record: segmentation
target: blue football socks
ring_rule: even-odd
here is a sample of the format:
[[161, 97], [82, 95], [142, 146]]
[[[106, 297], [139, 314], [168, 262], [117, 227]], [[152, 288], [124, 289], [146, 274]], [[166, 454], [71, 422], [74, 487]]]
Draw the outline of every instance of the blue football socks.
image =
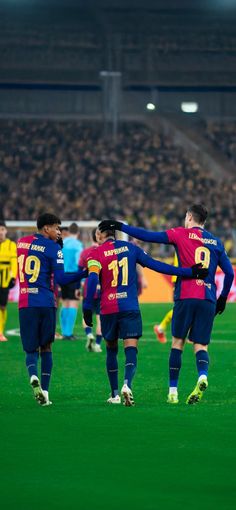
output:
[[39, 353], [36, 351], [32, 353], [26, 353], [26, 366], [30, 377], [34, 375], [38, 377], [38, 368], [37, 368]]
[[85, 334], [87, 335], [92, 333], [92, 328], [87, 326], [83, 329], [85, 330]]
[[177, 389], [179, 374], [181, 368], [182, 356], [182, 352], [180, 349], [172, 348], [170, 352], [169, 361], [169, 386], [173, 388], [176, 387]]
[[209, 357], [208, 352], [204, 350], [201, 350], [196, 353], [196, 361], [197, 369], [199, 377], [202, 375], [204, 375], [208, 376], [209, 361]]
[[43, 390], [48, 391], [50, 380], [52, 369], [53, 363], [52, 356], [52, 352], [41, 352], [41, 385]]
[[102, 340], [102, 335], [98, 335], [97, 333], [96, 338], [96, 344], [100, 345]]
[[119, 394], [118, 387], [118, 360], [117, 362], [118, 347], [114, 349], [107, 347], [107, 353], [106, 364], [107, 372], [111, 388], [112, 396], [113, 397], [114, 397]]
[[137, 353], [138, 351], [136, 347], [131, 346], [125, 348], [125, 356], [126, 360], [125, 365], [125, 370], [124, 383], [127, 384], [129, 388], [131, 388], [132, 382], [133, 377], [134, 377], [137, 365]]

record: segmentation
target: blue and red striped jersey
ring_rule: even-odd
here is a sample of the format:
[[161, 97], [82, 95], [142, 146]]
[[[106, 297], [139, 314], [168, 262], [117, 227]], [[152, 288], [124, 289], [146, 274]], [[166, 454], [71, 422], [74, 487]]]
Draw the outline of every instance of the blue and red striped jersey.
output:
[[200, 262], [209, 269], [209, 274], [205, 280], [191, 280], [187, 281], [183, 279], [178, 278], [176, 282], [174, 296], [175, 300], [180, 299], [187, 299], [191, 298], [200, 299], [206, 299], [215, 302], [216, 298], [216, 292], [215, 275], [218, 265], [225, 273], [230, 272], [232, 266], [227, 256], [222, 241], [206, 230], [200, 227], [185, 228], [183, 227], [177, 227], [166, 231], [167, 236], [170, 243], [174, 244], [176, 251], [179, 267], [188, 267]]
[[55, 293], [54, 272], [60, 270], [64, 270], [64, 262], [62, 250], [58, 244], [51, 240], [46, 238], [42, 235], [37, 233], [33, 235], [27, 236], [19, 239], [17, 245], [17, 252], [20, 290], [19, 297], [19, 308], [34, 307], [56, 307]]
[[97, 280], [92, 275], [99, 276], [101, 287], [101, 314], [110, 314], [130, 310], [134, 311], [139, 309], [137, 284], [136, 267], [137, 263], [143, 266], [165, 274], [174, 274], [188, 278], [192, 278], [192, 272], [191, 268], [181, 268], [172, 266], [153, 259], [137, 246], [128, 242], [111, 239], [107, 239], [104, 243], [95, 249], [88, 258], [88, 268], [89, 272], [88, 285], [88, 293], [84, 304], [84, 308], [90, 308], [92, 299], [96, 289], [92, 286], [97, 284]]

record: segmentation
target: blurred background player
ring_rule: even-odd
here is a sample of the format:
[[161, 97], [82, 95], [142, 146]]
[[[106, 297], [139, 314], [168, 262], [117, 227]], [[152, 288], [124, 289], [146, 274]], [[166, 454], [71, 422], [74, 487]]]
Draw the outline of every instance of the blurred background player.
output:
[[63, 227], [60, 227], [62, 241], [64, 244], [64, 240], [68, 237], [69, 237], [70, 233], [69, 231], [69, 227], [61, 226]]
[[[96, 292], [93, 298], [92, 309], [93, 313], [96, 314], [96, 342], [93, 334], [92, 327], [87, 326], [83, 318], [82, 324], [87, 337], [86, 348], [89, 352], [94, 352], [98, 353], [102, 352], [101, 344], [102, 338], [101, 328], [100, 313], [100, 283], [97, 284]], [[92, 237], [93, 243], [90, 247], [86, 248], [81, 252], [79, 262], [79, 269], [87, 269], [87, 263], [93, 252], [97, 247], [98, 245], [96, 237], [96, 229], [93, 229], [92, 233]], [[83, 302], [86, 298], [87, 294], [87, 279], [82, 283], [83, 289]]]
[[3, 342], [8, 341], [4, 334], [4, 330], [7, 318], [7, 306], [9, 291], [15, 285], [17, 273], [17, 262], [16, 243], [6, 237], [7, 235], [7, 230], [5, 222], [2, 220], [0, 220], [0, 341]]
[[[40, 405], [47, 405], [51, 404], [48, 393], [53, 364], [51, 347], [54, 340], [56, 323], [56, 307], [55, 288], [57, 284], [62, 285], [79, 280], [86, 276], [84, 271], [77, 271], [68, 275], [64, 274], [64, 262], [61, 247], [57, 242], [60, 238], [60, 219], [53, 214], [46, 213], [39, 216], [37, 220], [38, 233], [33, 234], [19, 239], [17, 245], [20, 290], [19, 297], [19, 315], [21, 339], [26, 356], [26, 364], [30, 378], [30, 382], [35, 398]], [[38, 376], [38, 362], [39, 352], [41, 357], [41, 382]]]
[[97, 230], [97, 240], [99, 244], [88, 259], [88, 269], [89, 273], [87, 294], [84, 304], [83, 312], [85, 323], [92, 328], [92, 304], [97, 285], [100, 279], [101, 289], [101, 318], [102, 334], [106, 341], [107, 353], [106, 366], [111, 388], [111, 397], [106, 401], [111, 404], [121, 404], [118, 387], [118, 339], [123, 338], [125, 354], [125, 369], [124, 382], [121, 392], [125, 406], [133, 406], [134, 402], [132, 390], [132, 381], [135, 374], [137, 363], [138, 341], [142, 334], [142, 322], [138, 299], [136, 268], [137, 263], [143, 266], [165, 274], [174, 274], [188, 278], [206, 276], [208, 271], [198, 267], [186, 269], [172, 266], [155, 260], [150, 257], [140, 247], [125, 241], [119, 241], [115, 239], [115, 229], [104, 229], [103, 233]]
[[[161, 324], [156, 324], [153, 329], [156, 335], [157, 339], [160, 343], [165, 343], [167, 342], [166, 331], [169, 324], [171, 323], [173, 315], [173, 308], [167, 312], [164, 317], [160, 323]], [[177, 277], [172, 275], [171, 280], [173, 287], [174, 287]], [[178, 266], [178, 259], [176, 254], [175, 253], [174, 260], [174, 266]]]
[[[63, 335], [59, 332], [58, 331], [59, 324], [58, 323], [58, 318], [60, 306], [61, 296], [61, 287], [58, 285], [56, 285], [55, 290], [55, 295], [57, 302], [57, 329], [55, 333], [55, 339], [57, 340], [61, 340], [63, 339]], [[60, 226], [61, 237], [59, 238], [58, 243], [61, 247], [62, 249], [63, 247], [63, 243], [65, 238], [69, 236], [69, 228], [67, 227], [62, 227]]]
[[[60, 322], [63, 339], [68, 340], [72, 340], [76, 338], [73, 333], [77, 315], [78, 305], [78, 293], [76, 293], [77, 285], [75, 282], [61, 287], [61, 294], [62, 304], [60, 312]], [[65, 272], [69, 273], [73, 273], [77, 271], [80, 254], [83, 249], [83, 243], [78, 239], [79, 233], [79, 229], [77, 224], [74, 221], [69, 227], [68, 231], [69, 235], [64, 236], [63, 243], [63, 252], [65, 268]]]

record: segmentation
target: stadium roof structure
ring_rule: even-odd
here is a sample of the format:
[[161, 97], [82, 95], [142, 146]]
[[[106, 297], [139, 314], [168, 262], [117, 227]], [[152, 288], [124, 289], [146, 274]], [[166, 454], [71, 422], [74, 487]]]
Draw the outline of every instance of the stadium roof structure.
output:
[[236, 87], [236, 62], [235, 58], [236, 44], [235, 26], [236, 22], [236, 0], [66, 0], [21, 0], [21, 2], [0, 0], [0, 50], [1, 54], [0, 77], [0, 84], [64, 84], [101, 88], [100, 74], [102, 70], [121, 72], [123, 86], [127, 88], [134, 87], [198, 86], [229, 87]]
[[[71, 6], [85, 10], [90, 9], [94, 10], [99, 9], [119, 9], [134, 10], [138, 9], [168, 10], [201, 10], [214, 9], [229, 10], [236, 9], [236, 4], [235, 0], [85, 0], [36, 0], [29, 2], [29, 0], [21, 0], [20, 5], [20, 9], [30, 8], [32, 11], [41, 5], [46, 7], [51, 6], [67, 8]], [[9, 0], [2, 0], [0, 5], [7, 5], [5, 6], [16, 8], [18, 3], [14, 1], [9, 3]]]

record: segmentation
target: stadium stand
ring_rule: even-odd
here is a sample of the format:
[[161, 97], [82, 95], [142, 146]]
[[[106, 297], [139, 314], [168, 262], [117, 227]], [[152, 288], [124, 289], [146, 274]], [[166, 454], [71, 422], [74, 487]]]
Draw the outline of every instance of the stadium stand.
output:
[[[161, 133], [153, 132], [145, 124], [131, 123], [122, 124], [116, 144], [102, 136], [102, 123], [81, 123], [73, 121], [0, 120], [0, 153], [2, 162], [0, 199], [4, 206], [5, 218], [11, 220], [30, 220], [46, 209], [52, 209], [65, 219], [78, 220], [97, 220], [107, 217], [118, 217], [137, 225], [152, 229], [162, 229], [182, 223], [187, 204], [196, 201], [204, 201], [211, 212], [208, 228], [223, 238], [230, 256], [236, 254], [232, 228], [235, 228], [236, 208], [235, 198], [236, 180], [219, 180], [205, 173], [196, 160], [187, 156], [180, 147], [174, 146], [172, 140]], [[151, 254], [165, 257], [170, 254], [169, 247], [152, 245], [146, 247]]]
[[222, 121], [212, 120], [208, 120], [210, 121], [206, 121], [206, 136], [216, 148], [223, 152], [235, 165], [236, 162], [236, 122], [232, 120]]

